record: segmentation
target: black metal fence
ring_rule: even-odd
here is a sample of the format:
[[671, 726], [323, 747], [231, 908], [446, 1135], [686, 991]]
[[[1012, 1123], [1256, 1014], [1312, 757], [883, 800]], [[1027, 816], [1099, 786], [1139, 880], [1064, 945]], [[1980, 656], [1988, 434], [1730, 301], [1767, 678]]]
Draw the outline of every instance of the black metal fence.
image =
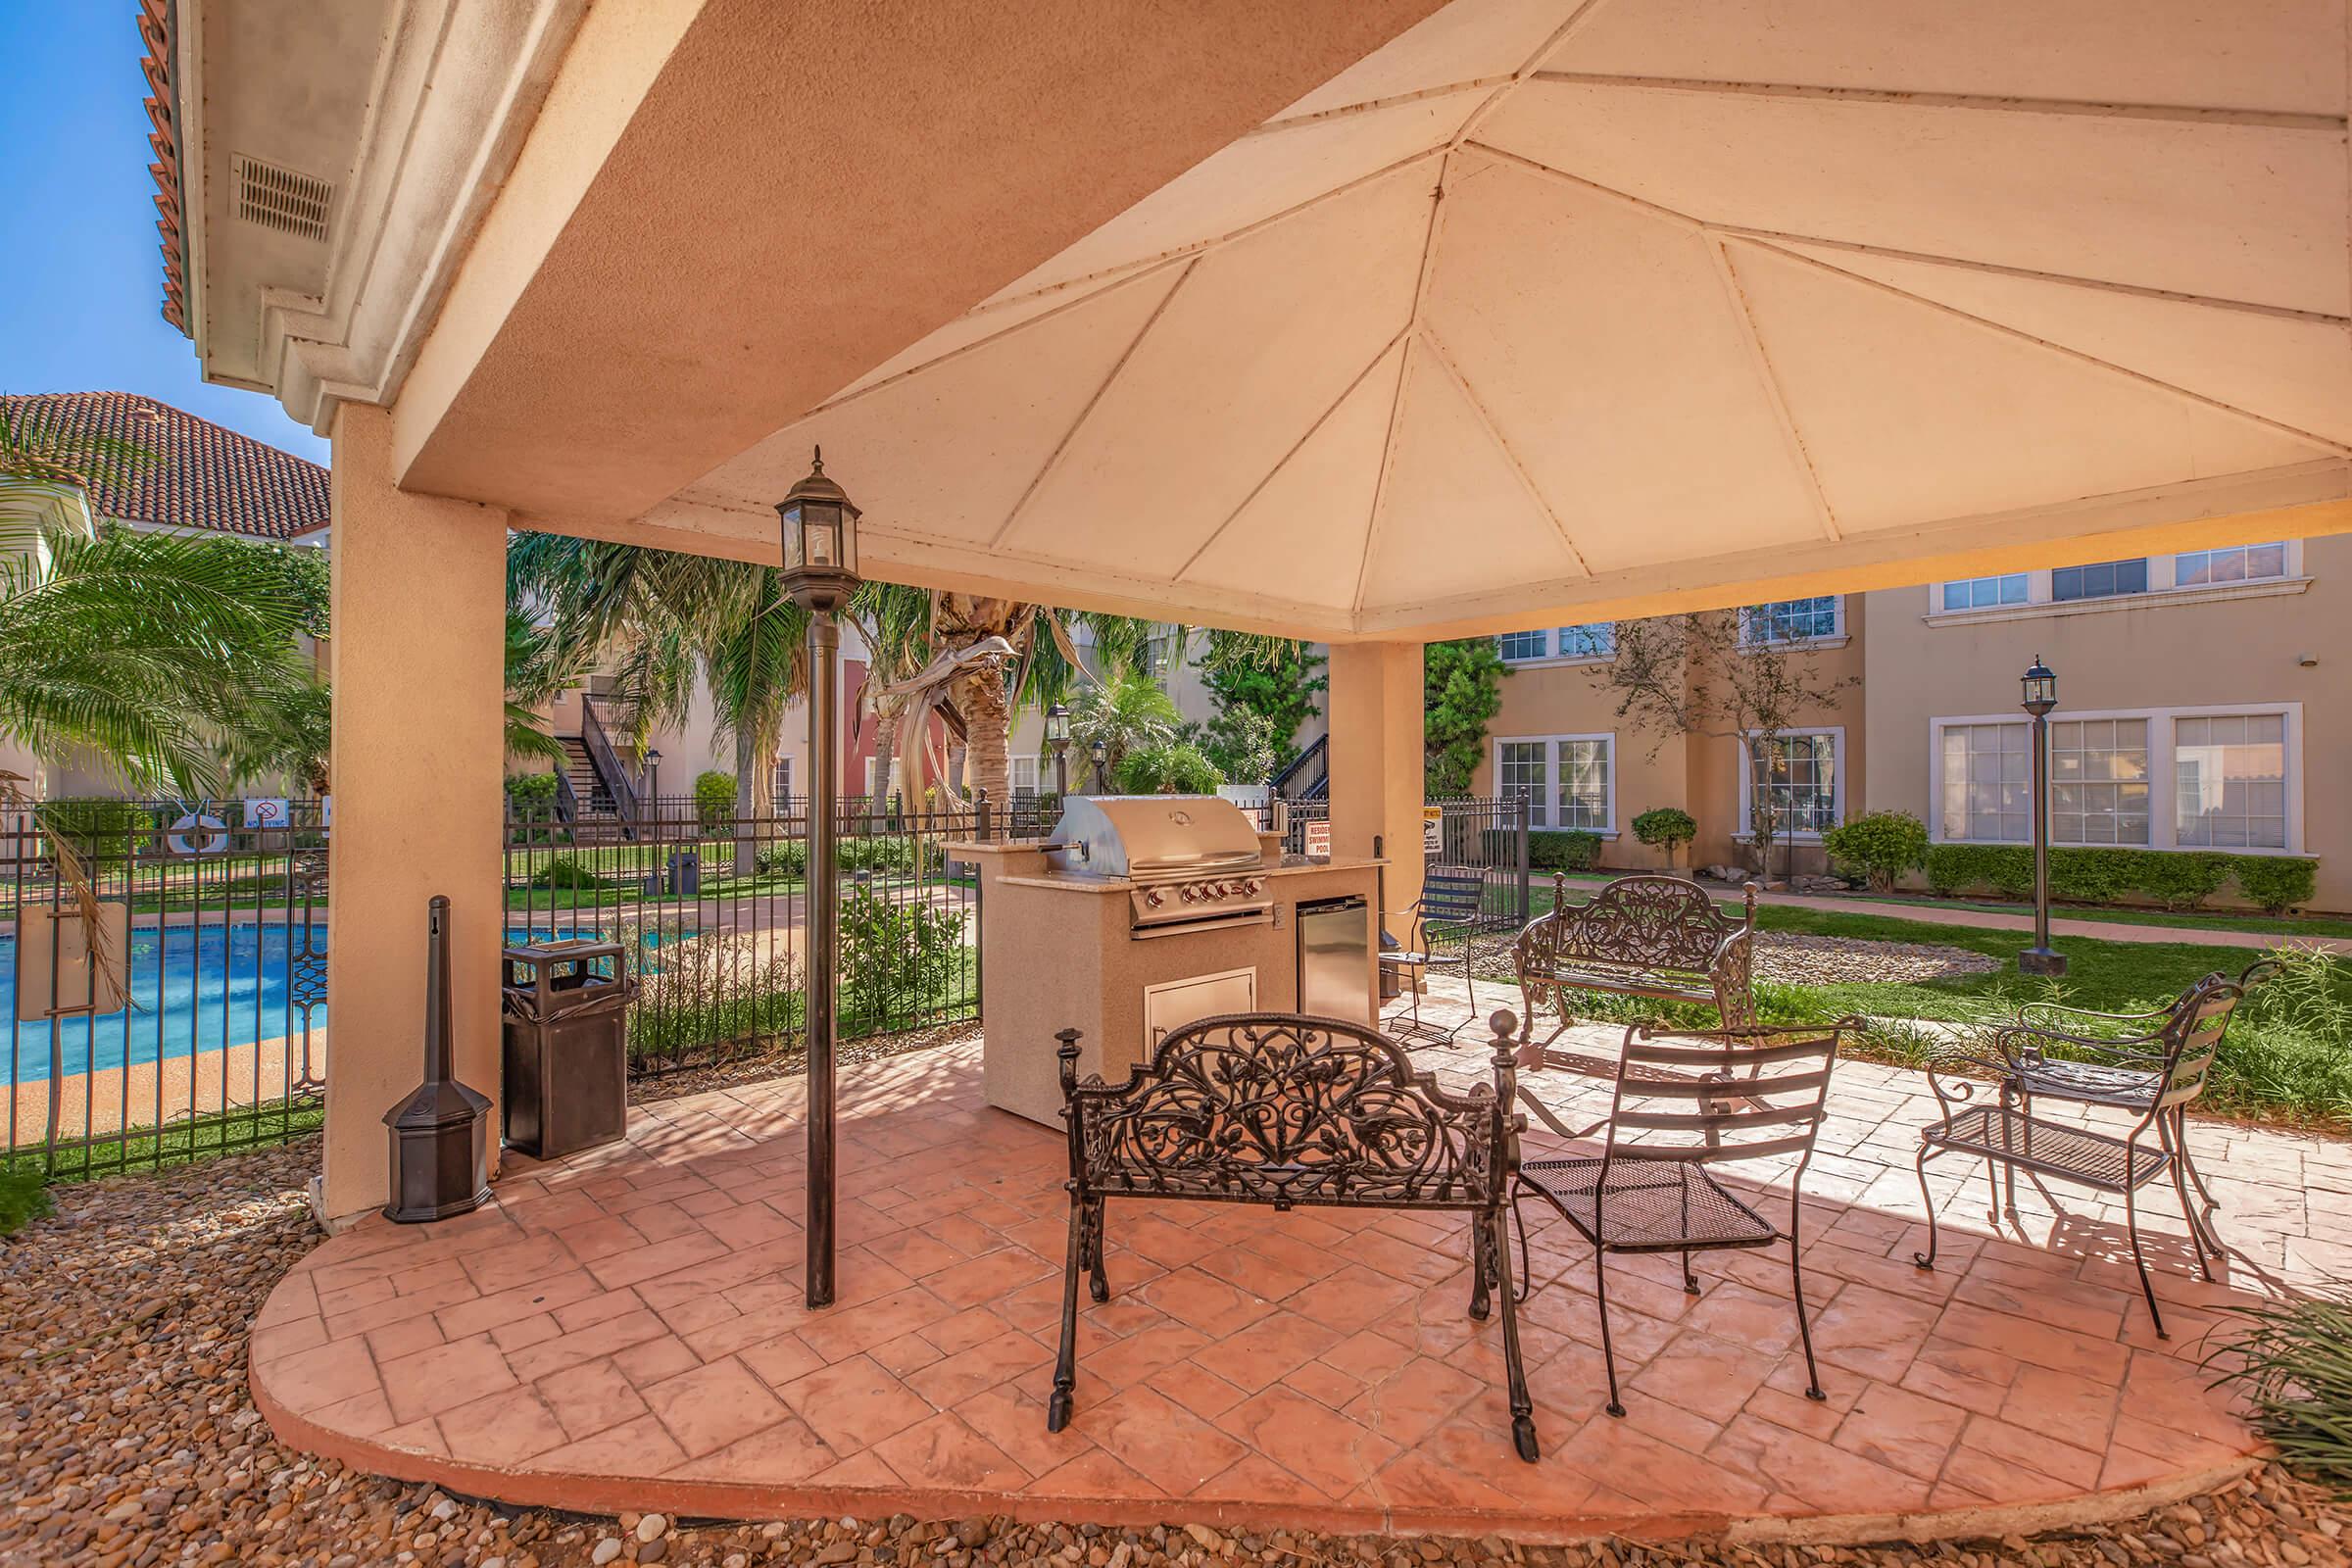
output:
[[1524, 927], [1531, 915], [1529, 804], [1523, 796], [1495, 798], [1453, 798], [1428, 803], [1427, 808], [1440, 812], [1433, 835], [1425, 824], [1423, 852], [1429, 865], [1479, 872], [1483, 882], [1483, 906], [1489, 926]]
[[[805, 1023], [808, 815], [806, 800], [761, 817], [701, 810], [691, 797], [641, 803], [641, 816], [626, 827], [567, 823], [552, 808], [510, 818], [504, 877], [510, 946], [594, 938], [621, 942], [640, 988], [626, 1017], [631, 1069], [649, 1074], [790, 1047]], [[976, 836], [1044, 831], [1035, 808], [953, 811], [859, 799], [837, 814], [840, 915], [838, 995], [844, 1040], [974, 1020], [979, 1008], [978, 892], [972, 866], [951, 858], [944, 846]]]
[[7, 1005], [5, 1163], [62, 1177], [105, 1174], [211, 1152], [280, 1142], [319, 1124], [324, 1085], [326, 957], [325, 823], [318, 801], [241, 802], [65, 801], [0, 818], [0, 994]]

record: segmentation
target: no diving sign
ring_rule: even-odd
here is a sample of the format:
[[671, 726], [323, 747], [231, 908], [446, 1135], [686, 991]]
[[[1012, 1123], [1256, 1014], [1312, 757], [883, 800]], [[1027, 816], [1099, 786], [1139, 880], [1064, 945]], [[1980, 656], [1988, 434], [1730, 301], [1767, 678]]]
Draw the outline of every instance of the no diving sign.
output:
[[1423, 808], [1423, 849], [1426, 856], [1437, 856], [1443, 853], [1443, 807], [1427, 806]]

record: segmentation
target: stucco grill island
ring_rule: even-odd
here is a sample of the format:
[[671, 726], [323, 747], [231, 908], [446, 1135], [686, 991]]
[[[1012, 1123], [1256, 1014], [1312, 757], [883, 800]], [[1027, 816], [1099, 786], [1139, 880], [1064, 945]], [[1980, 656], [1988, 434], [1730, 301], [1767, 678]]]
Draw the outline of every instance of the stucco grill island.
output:
[[1372, 935], [1383, 861], [1369, 858], [1315, 859], [1282, 854], [1279, 835], [1259, 833], [1234, 803], [1215, 796], [1075, 797], [1046, 839], [954, 844], [947, 851], [978, 865], [984, 1009], [990, 1020], [983, 1069], [987, 1103], [1049, 1125], [1060, 1124], [1055, 1031], [1076, 1027], [1083, 1035], [1080, 1070], [1120, 1082], [1165, 1031], [1209, 1014], [1258, 1009], [1300, 1010], [1368, 1023], [1377, 1015], [1377, 954]]

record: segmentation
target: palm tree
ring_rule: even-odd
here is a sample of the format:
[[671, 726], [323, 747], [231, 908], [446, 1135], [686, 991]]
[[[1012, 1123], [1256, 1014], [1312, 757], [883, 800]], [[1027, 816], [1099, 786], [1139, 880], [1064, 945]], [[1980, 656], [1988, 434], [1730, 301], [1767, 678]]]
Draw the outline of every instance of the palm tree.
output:
[[[750, 819], [772, 814], [774, 768], [786, 708], [806, 687], [806, 612], [782, 596], [778, 567], [545, 534], [520, 534], [509, 544], [509, 594], [514, 612], [544, 614], [551, 648], [570, 662], [569, 685], [594, 662], [611, 661], [614, 697], [629, 710], [632, 738], [640, 747], [648, 732], [687, 716], [698, 674], [710, 692], [720, 730], [735, 739], [738, 818]], [[747, 833], [737, 845], [738, 874], [750, 874], [754, 843]]]
[[136, 789], [202, 798], [222, 787], [222, 759], [310, 694], [316, 681], [295, 648], [304, 611], [275, 562], [234, 540], [140, 532], [94, 522], [87, 502], [88, 482], [144, 457], [135, 447], [108, 437], [67, 437], [28, 411], [0, 410], [0, 734], [42, 757], [86, 749]]
[[1156, 681], [1131, 668], [1117, 667], [1104, 671], [1102, 680], [1081, 691], [1070, 714], [1070, 736], [1083, 753], [1100, 744], [1103, 749], [1103, 777], [1115, 777], [1119, 765], [1131, 751], [1170, 744], [1176, 739], [1183, 717], [1175, 703]]

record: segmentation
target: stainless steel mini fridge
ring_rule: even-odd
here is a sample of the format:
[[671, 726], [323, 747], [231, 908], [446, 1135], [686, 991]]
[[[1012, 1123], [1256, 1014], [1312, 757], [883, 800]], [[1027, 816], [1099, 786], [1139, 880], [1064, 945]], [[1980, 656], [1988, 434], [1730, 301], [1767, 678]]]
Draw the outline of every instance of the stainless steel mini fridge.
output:
[[1366, 899], [1356, 896], [1299, 903], [1297, 907], [1298, 980], [1298, 1008], [1301, 1012], [1344, 1019], [1370, 1025], [1376, 1022], [1370, 981], [1371, 919]]

